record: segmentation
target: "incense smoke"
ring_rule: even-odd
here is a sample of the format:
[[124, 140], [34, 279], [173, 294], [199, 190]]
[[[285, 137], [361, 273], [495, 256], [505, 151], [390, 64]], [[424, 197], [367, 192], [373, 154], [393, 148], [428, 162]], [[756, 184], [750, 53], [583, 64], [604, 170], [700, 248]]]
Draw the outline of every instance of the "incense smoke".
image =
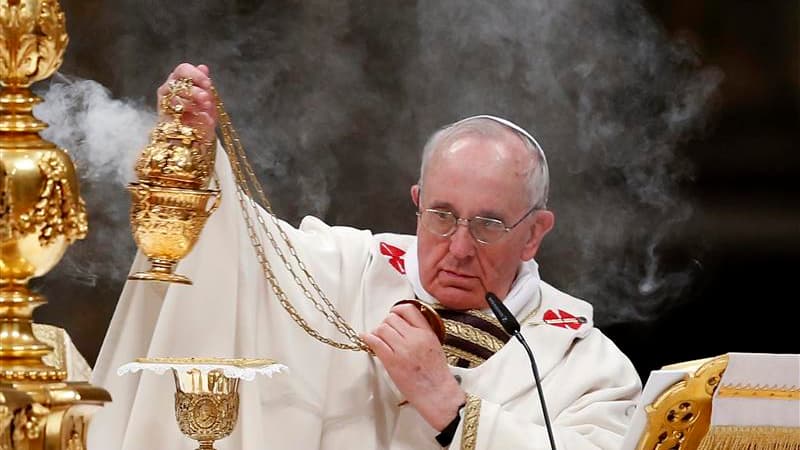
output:
[[[649, 319], [667, 304], [678, 302], [698, 266], [699, 253], [672, 255], [668, 251], [693, 209], [677, 188], [691, 176], [691, 169], [675, 150], [703, 126], [707, 105], [722, 77], [717, 70], [706, 68], [688, 45], [671, 41], [639, 3], [629, 0], [582, 2], [573, 0], [509, 1], [499, 5], [475, 0], [433, 0], [387, 5], [353, 1], [332, 3], [320, 0], [298, 3], [245, 1], [176, 3], [124, 0], [92, 12], [77, 2], [65, 4], [69, 19], [78, 24], [70, 38], [81, 60], [67, 60], [63, 70], [111, 85], [113, 96], [90, 81], [57, 82], [43, 88], [47, 102], [36, 110], [40, 117], [51, 122], [51, 139], [70, 148], [78, 161], [92, 222], [89, 243], [56, 270], [80, 282], [110, 276], [114, 281], [102, 300], [112, 309], [134, 251], [127, 224], [127, 195], [122, 188], [137, 150], [143, 146], [154, 119], [154, 91], [174, 66], [183, 61], [207, 64], [278, 213], [294, 223], [305, 214], [319, 215], [330, 223], [413, 233], [414, 218], [407, 191], [417, 175], [421, 145], [436, 128], [471, 114], [486, 113], [510, 118], [538, 137], [550, 159], [552, 182], [550, 204], [558, 220], [539, 257], [544, 279], [594, 303], [600, 323]], [[102, 42], [92, 38], [93, 26], [108, 30], [114, 28]], [[99, 63], [113, 59], [111, 68]]]

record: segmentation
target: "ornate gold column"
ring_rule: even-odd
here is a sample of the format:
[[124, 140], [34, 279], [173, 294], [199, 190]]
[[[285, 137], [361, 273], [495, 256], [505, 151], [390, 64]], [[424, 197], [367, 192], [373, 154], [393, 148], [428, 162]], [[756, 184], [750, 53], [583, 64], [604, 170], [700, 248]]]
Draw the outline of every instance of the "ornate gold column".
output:
[[31, 278], [44, 275], [60, 260], [69, 245], [87, 234], [87, 218], [73, 163], [67, 153], [38, 135], [47, 126], [32, 115], [32, 108], [43, 100], [29, 91], [30, 84], [51, 76], [63, 61], [63, 53], [68, 42], [64, 15], [56, 0], [0, 0], [0, 164], [0, 382], [8, 383], [14, 390], [27, 394], [33, 402], [17, 410], [10, 426], [14, 449], [84, 449], [83, 436], [87, 420], [92, 411], [111, 399], [108, 392], [85, 383], [66, 383], [66, 369], [47, 366], [41, 359], [53, 349], [33, 336], [32, 313], [35, 308], [46, 303], [44, 297], [29, 290], [27, 284]]

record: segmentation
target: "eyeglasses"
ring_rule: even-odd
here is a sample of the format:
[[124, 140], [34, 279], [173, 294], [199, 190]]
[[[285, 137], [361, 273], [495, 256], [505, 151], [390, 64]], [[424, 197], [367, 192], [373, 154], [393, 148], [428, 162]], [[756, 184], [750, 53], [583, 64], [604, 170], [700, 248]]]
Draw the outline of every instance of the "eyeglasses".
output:
[[496, 219], [477, 216], [468, 219], [457, 217], [450, 211], [435, 209], [427, 209], [416, 213], [422, 224], [425, 229], [434, 234], [443, 237], [449, 237], [455, 232], [458, 225], [463, 223], [468, 229], [473, 238], [482, 244], [490, 244], [501, 239], [510, 231], [522, 222], [526, 217], [539, 208], [534, 207], [529, 210], [516, 222], [510, 226], [506, 226], [503, 221]]

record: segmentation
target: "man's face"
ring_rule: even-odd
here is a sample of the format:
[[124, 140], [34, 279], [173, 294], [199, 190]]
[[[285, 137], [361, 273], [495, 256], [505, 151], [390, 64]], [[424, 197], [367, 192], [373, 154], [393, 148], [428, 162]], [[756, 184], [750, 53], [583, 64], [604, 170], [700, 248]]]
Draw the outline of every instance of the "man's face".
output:
[[[435, 151], [428, 162], [421, 189], [417, 186], [412, 187], [412, 196], [420, 211], [431, 208], [449, 211], [461, 219], [479, 216], [498, 219], [510, 226], [519, 220], [532, 206], [525, 188], [525, 169], [531, 167], [530, 156], [519, 139], [510, 139], [498, 141], [479, 137], [464, 137], [446, 148]], [[430, 232], [418, 220], [417, 231], [420, 275], [423, 287], [443, 305], [452, 309], [486, 308], [485, 295], [488, 290], [505, 299], [521, 262], [533, 258], [543, 237], [552, 226], [554, 216], [548, 211], [536, 211], [498, 241], [483, 245], [473, 238], [466, 226], [458, 225], [452, 236], [442, 237]]]

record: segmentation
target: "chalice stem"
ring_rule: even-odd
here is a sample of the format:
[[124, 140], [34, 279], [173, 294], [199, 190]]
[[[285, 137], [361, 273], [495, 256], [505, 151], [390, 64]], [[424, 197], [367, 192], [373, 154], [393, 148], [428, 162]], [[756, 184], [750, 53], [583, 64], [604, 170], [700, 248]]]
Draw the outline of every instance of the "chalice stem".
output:
[[215, 450], [213, 446], [214, 441], [200, 441], [200, 447], [196, 450]]

